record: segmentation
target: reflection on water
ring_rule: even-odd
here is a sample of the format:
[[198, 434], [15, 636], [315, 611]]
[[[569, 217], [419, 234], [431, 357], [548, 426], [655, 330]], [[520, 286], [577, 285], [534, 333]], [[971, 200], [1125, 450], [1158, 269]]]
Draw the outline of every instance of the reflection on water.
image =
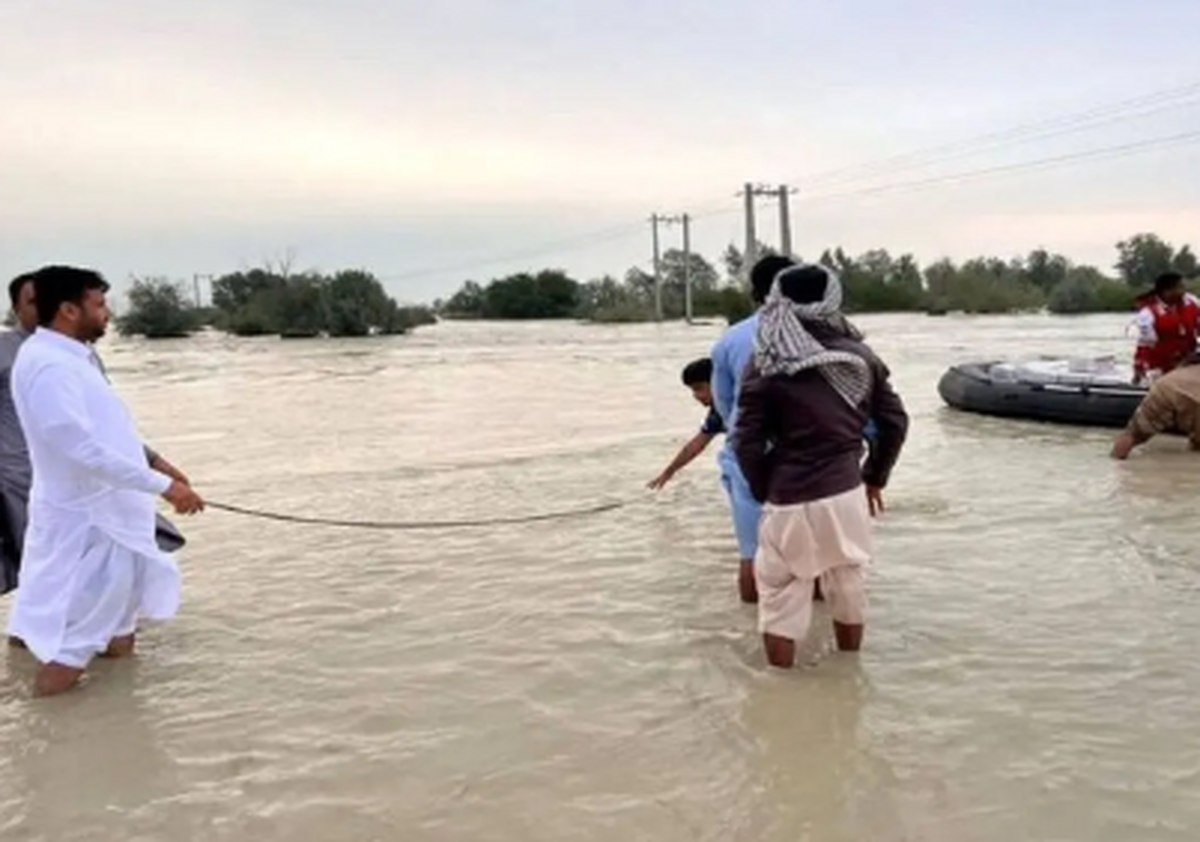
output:
[[[148, 632], [137, 664], [101, 664], [83, 692], [48, 703], [27, 700], [28, 655], [0, 657], [0, 838], [6, 840], [317, 840], [574, 839], [1006, 842], [1016, 839], [1191, 840], [1198, 821], [1200, 681], [1195, 664], [1199, 464], [1179, 441], [1157, 441], [1123, 465], [1106, 459], [1110, 433], [974, 417], [942, 408], [934, 387], [945, 365], [963, 359], [1046, 353], [1127, 354], [1122, 319], [884, 317], [861, 319], [913, 414], [913, 436], [896, 472], [879, 532], [866, 650], [857, 658], [838, 655], [820, 623], [793, 674], [764, 669], [751, 611], [736, 602], [732, 537], [711, 451], [667, 488], [622, 511], [578, 520], [455, 532], [364, 532], [253, 521], [213, 510], [186, 523], [185, 606], [176, 623]], [[702, 419], [677, 377], [679, 368], [711, 345], [717, 326], [442, 325], [405, 337], [353, 342], [286, 342], [206, 336], [184, 343], [107, 342], [105, 361], [153, 443], [189, 472], [212, 499], [317, 516], [387, 520], [507, 517], [637, 495]]]

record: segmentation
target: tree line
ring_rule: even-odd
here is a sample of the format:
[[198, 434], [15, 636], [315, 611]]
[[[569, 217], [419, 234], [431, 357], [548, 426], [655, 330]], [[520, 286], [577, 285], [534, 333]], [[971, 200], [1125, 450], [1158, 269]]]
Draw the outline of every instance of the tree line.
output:
[[[1111, 275], [1094, 266], [1075, 263], [1065, 256], [1039, 247], [1022, 257], [1006, 259], [982, 256], [957, 263], [946, 258], [922, 267], [911, 253], [895, 256], [880, 248], [852, 257], [839, 247], [825, 250], [817, 259], [838, 271], [844, 285], [844, 308], [850, 313], [903, 312], [999, 314], [1047, 310], [1061, 314], [1132, 311], [1137, 296], [1151, 288], [1157, 275], [1172, 270], [1194, 279], [1200, 269], [1197, 258], [1188, 244], [1177, 249], [1153, 233], [1139, 233], [1116, 244], [1117, 258]], [[557, 268], [511, 275], [482, 284], [469, 280], [450, 298], [434, 303], [436, 313], [450, 319], [540, 319], [573, 318], [599, 322], [644, 321], [655, 318], [654, 276], [635, 266], [620, 281], [610, 276], [581, 283]], [[690, 270], [694, 313], [697, 317], [723, 316], [732, 322], [754, 310], [744, 280], [743, 253], [731, 244], [721, 256], [723, 275], [701, 255], [669, 249], [660, 261], [664, 319], [678, 319], [684, 315], [685, 280]], [[771, 253], [770, 247], [758, 244], [758, 254]]]
[[[458, 319], [579, 319], [596, 322], [634, 322], [654, 319], [656, 312], [655, 278], [636, 266], [627, 272], [622, 280], [607, 276], [587, 282], [579, 282], [560, 269], [545, 269], [538, 272], [524, 272], [493, 280], [485, 286], [469, 280], [449, 299], [434, 301], [434, 310], [441, 316]], [[692, 292], [692, 313], [699, 318], [715, 317], [739, 318], [753, 309], [740, 286], [724, 281], [716, 269], [701, 255], [670, 248], [660, 259], [662, 311], [665, 319], [681, 319], [686, 313], [686, 290], [689, 273]]]
[[[448, 299], [436, 301], [431, 307], [400, 307], [371, 272], [353, 268], [326, 275], [313, 271], [293, 273], [286, 263], [226, 274], [213, 282], [211, 307], [200, 308], [191, 301], [184, 284], [161, 278], [136, 279], [129, 293], [128, 309], [116, 321], [121, 333], [155, 338], [186, 336], [208, 325], [239, 336], [348, 337], [403, 333], [441, 317], [455, 319], [575, 319], [605, 323], [648, 321], [656, 317], [655, 278], [640, 267], [630, 268], [620, 280], [610, 276], [583, 282], [556, 268], [519, 273], [481, 283], [469, 279]], [[958, 263], [945, 258], [922, 267], [911, 253], [895, 256], [880, 248], [852, 257], [839, 247], [825, 250], [817, 259], [838, 271], [844, 286], [844, 308], [849, 313], [902, 312], [1001, 314], [1044, 310], [1062, 314], [1129, 311], [1161, 272], [1176, 271], [1190, 279], [1200, 274], [1200, 263], [1188, 244], [1177, 248], [1153, 233], [1139, 233], [1117, 243], [1112, 274], [1039, 247], [1019, 258], [978, 257]], [[686, 313], [686, 289], [690, 279], [693, 316], [737, 321], [754, 310], [744, 279], [744, 255], [732, 244], [722, 253], [720, 271], [701, 255], [670, 248], [660, 260], [662, 314], [665, 319], [681, 319]], [[772, 249], [759, 243], [759, 255]]]
[[207, 326], [239, 336], [275, 335], [286, 338], [341, 337], [400, 334], [437, 320], [428, 307], [402, 307], [388, 295], [380, 282], [371, 273], [358, 269], [342, 270], [328, 276], [312, 271], [293, 274], [286, 265], [229, 273], [213, 281], [210, 307], [200, 307], [190, 299], [185, 284], [164, 278], [136, 278], [128, 294], [128, 306], [116, 323], [121, 334], [158, 338], [185, 337]]

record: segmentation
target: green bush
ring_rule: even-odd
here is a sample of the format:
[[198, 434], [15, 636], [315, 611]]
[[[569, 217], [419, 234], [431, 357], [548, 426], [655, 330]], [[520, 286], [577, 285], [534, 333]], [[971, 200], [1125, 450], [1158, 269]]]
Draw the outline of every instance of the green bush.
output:
[[201, 312], [190, 302], [182, 284], [162, 278], [135, 279], [128, 294], [129, 304], [127, 311], [117, 318], [117, 329], [123, 335], [139, 335], [149, 339], [186, 337], [200, 328], [203, 320]]

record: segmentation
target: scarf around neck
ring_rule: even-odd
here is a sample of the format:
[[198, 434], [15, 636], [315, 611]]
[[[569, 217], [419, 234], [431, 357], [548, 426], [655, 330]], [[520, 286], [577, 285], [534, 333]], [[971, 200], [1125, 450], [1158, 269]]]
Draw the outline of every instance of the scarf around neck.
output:
[[848, 325], [853, 333], [857, 333], [841, 315], [842, 289], [838, 276], [830, 268], [819, 266], [826, 276], [825, 292], [821, 300], [809, 303], [797, 303], [783, 293], [780, 281], [789, 274], [807, 266], [791, 266], [776, 275], [759, 317], [754, 356], [755, 365], [764, 376], [791, 375], [803, 370], [816, 368], [845, 401], [855, 408], [861, 404], [870, 391], [871, 379], [869, 367], [863, 358], [853, 353], [826, 349], [804, 326], [803, 321], [829, 323], [843, 333]]

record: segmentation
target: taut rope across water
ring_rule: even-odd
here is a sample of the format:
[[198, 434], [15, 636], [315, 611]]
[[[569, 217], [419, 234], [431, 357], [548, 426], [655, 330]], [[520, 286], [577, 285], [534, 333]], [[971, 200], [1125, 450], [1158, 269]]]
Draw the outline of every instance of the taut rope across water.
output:
[[565, 519], [603, 513], [626, 507], [636, 500], [632, 498], [621, 501], [611, 501], [577, 509], [522, 516], [444, 521], [386, 521], [352, 520], [294, 515], [249, 508], [218, 502], [206, 501], [206, 507], [260, 519], [301, 524], [379, 530], [417, 530], [478, 528], [498, 525], [519, 524]]

